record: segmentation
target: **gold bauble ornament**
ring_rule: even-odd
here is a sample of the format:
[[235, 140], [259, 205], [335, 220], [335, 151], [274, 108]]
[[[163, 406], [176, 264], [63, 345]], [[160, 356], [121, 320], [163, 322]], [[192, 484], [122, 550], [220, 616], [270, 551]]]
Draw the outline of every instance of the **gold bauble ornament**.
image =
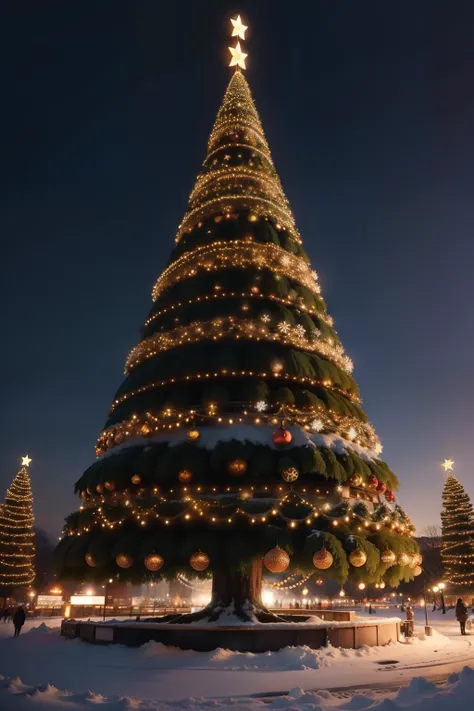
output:
[[422, 573], [422, 569], [420, 565], [416, 565], [413, 570], [413, 574], [415, 577], [421, 575]]
[[320, 570], [326, 570], [330, 568], [333, 564], [334, 560], [333, 555], [323, 546], [320, 551], [316, 552], [313, 556], [312, 562], [315, 567]]
[[163, 566], [164, 560], [162, 556], [158, 554], [154, 553], [150, 553], [145, 557], [144, 561], [145, 567], [149, 570], [153, 572], [157, 571]]
[[193, 569], [197, 571], [204, 571], [209, 567], [210, 563], [210, 559], [208, 555], [203, 552], [199, 551], [192, 554], [190, 558], [190, 564]]
[[81, 491], [80, 495], [83, 500], [86, 500], [87, 498], [87, 493], [84, 489], [83, 491]]
[[398, 565], [403, 566], [409, 566], [411, 562], [411, 557], [406, 553], [401, 553], [398, 557], [397, 561]]
[[286, 551], [282, 550], [278, 545], [266, 553], [263, 559], [263, 563], [268, 570], [273, 573], [280, 573], [286, 571], [290, 563], [290, 558]]
[[362, 484], [362, 477], [358, 474], [354, 474], [349, 478], [349, 482], [351, 486], [358, 487]]
[[389, 549], [387, 548], [382, 552], [381, 557], [381, 562], [385, 565], [393, 565], [396, 563], [397, 557], [395, 553]]
[[242, 476], [246, 473], [247, 469], [247, 463], [243, 458], [239, 458], [230, 461], [227, 466], [229, 473], [235, 476]]
[[299, 476], [299, 474], [298, 470], [294, 467], [287, 467], [281, 472], [281, 476], [283, 480], [289, 483], [293, 482], [297, 480]]
[[115, 483], [110, 481], [106, 481], [105, 484], [105, 488], [109, 491], [113, 491], [116, 487]]
[[183, 469], [179, 471], [178, 475], [178, 479], [181, 483], [186, 484], [190, 483], [192, 479], [192, 472], [187, 469]]
[[281, 373], [283, 369], [283, 363], [279, 360], [275, 359], [271, 361], [270, 367], [273, 373], [276, 374]]
[[116, 561], [117, 565], [121, 568], [126, 569], [130, 568], [133, 564], [133, 560], [132, 556], [129, 555], [124, 553], [121, 553], [116, 556]]
[[188, 431], [187, 436], [190, 441], [197, 441], [200, 437], [200, 433], [198, 429], [194, 428], [193, 428]]
[[141, 477], [137, 474], [136, 474], [131, 477], [131, 482], [136, 485], [139, 485], [141, 482]]
[[413, 557], [413, 564], [416, 566], [420, 566], [423, 560], [423, 558], [421, 554], [420, 553], [416, 553]]
[[87, 564], [91, 567], [97, 567], [97, 565], [91, 553], [86, 553], [85, 558]]
[[101, 483], [99, 483], [96, 487], [97, 492], [101, 494], [104, 492], [104, 485]]
[[361, 548], [357, 548], [349, 554], [349, 561], [352, 566], [357, 568], [361, 567], [365, 564], [367, 560], [367, 556], [365, 552]]

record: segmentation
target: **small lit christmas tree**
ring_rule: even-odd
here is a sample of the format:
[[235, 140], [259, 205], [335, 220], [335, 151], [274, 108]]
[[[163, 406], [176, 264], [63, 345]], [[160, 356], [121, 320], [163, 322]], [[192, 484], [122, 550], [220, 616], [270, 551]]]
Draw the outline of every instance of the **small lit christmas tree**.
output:
[[441, 556], [446, 582], [449, 586], [448, 592], [453, 594], [460, 595], [474, 592], [474, 509], [469, 497], [453, 472], [454, 461], [446, 459], [443, 466], [447, 474], [442, 496], [444, 506], [441, 514], [442, 528], [442, 545]]
[[28, 586], [33, 583], [35, 576], [35, 545], [33, 499], [29, 473], [28, 469], [31, 459], [27, 456], [22, 458], [22, 466], [13, 481], [11, 486], [7, 491], [5, 501], [0, 510], [0, 590], [4, 592], [15, 588]]
[[139, 340], [126, 361], [126, 377], [117, 393], [96, 449], [99, 460], [77, 481], [76, 490], [83, 500], [78, 512], [69, 515], [55, 557], [58, 571], [63, 577], [134, 580], [213, 573], [212, 603], [199, 615], [213, 620], [229, 609], [243, 619], [272, 620], [261, 599], [262, 576], [288, 571], [290, 581], [300, 574], [328, 575], [341, 584], [348, 580], [356, 584], [395, 585], [420, 573], [421, 560], [410, 520], [395, 502], [396, 476], [380, 458], [382, 447], [363, 410], [351, 366], [321, 295], [317, 274], [311, 266], [271, 156], [267, 140], [244, 74], [246, 54], [241, 45], [246, 29], [239, 17], [232, 21], [235, 40], [230, 64], [235, 67], [209, 139], [207, 154], [190, 197], [187, 211], [179, 227], [170, 261], [153, 288], [153, 304]]

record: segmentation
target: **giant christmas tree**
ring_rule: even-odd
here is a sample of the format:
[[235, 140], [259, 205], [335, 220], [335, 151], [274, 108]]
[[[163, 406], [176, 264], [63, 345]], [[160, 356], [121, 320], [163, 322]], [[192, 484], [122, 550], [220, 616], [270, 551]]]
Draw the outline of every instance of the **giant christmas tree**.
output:
[[442, 544], [441, 557], [445, 575], [445, 579], [448, 586], [447, 593], [458, 595], [474, 593], [474, 509], [469, 497], [453, 472], [452, 468], [453, 460], [445, 460], [444, 466], [447, 474], [442, 495], [443, 503], [443, 509], [441, 514], [442, 528]]
[[22, 458], [22, 465], [6, 494], [5, 502], [0, 509], [0, 594], [6, 595], [14, 588], [29, 586], [33, 583], [35, 575], [35, 544], [33, 502], [30, 479], [28, 469], [31, 459], [27, 456]]
[[143, 327], [141, 340], [126, 359], [125, 379], [117, 393], [97, 447], [98, 460], [75, 485], [83, 501], [79, 511], [69, 516], [55, 557], [62, 576], [139, 580], [181, 573], [213, 577], [212, 603], [201, 615], [215, 618], [223, 608], [232, 608], [243, 618], [271, 619], [261, 604], [262, 573], [322, 572], [340, 581], [396, 583], [422, 571], [411, 523], [395, 501], [397, 479], [380, 457], [381, 445], [363, 410], [350, 359], [345, 353], [321, 295], [317, 275], [309, 262], [272, 158], [244, 73], [246, 55], [241, 46], [246, 31], [238, 17], [233, 23], [237, 44], [231, 48], [233, 72], [209, 139], [207, 155], [199, 173], [168, 264], [153, 288], [153, 305]]

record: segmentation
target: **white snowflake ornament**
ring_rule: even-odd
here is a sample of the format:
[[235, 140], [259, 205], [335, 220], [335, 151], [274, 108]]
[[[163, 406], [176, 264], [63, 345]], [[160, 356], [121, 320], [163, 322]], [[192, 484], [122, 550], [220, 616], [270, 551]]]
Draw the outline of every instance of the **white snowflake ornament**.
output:
[[382, 453], [383, 449], [383, 447], [380, 441], [378, 441], [375, 446], [374, 449], [375, 453], [378, 455], [380, 455]]
[[283, 321], [278, 324], [278, 330], [283, 334], [287, 334], [290, 332], [291, 328], [290, 324], [285, 321]]
[[312, 421], [310, 426], [314, 431], [319, 432], [323, 429], [324, 425], [324, 424], [321, 419], [317, 418]]
[[263, 400], [261, 400], [256, 403], [255, 407], [258, 412], [263, 412], [267, 410], [268, 404]]

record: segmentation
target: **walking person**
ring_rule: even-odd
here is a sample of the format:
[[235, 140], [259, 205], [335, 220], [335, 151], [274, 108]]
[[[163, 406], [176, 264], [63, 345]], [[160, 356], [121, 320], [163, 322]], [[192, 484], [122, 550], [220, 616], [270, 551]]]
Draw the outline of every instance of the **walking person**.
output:
[[14, 631], [14, 637], [18, 637], [26, 618], [26, 614], [22, 606], [19, 606], [13, 616]]
[[462, 598], [458, 598], [456, 605], [455, 612], [456, 618], [460, 625], [461, 635], [466, 635], [466, 624], [468, 617], [468, 612], [467, 607], [463, 601]]

